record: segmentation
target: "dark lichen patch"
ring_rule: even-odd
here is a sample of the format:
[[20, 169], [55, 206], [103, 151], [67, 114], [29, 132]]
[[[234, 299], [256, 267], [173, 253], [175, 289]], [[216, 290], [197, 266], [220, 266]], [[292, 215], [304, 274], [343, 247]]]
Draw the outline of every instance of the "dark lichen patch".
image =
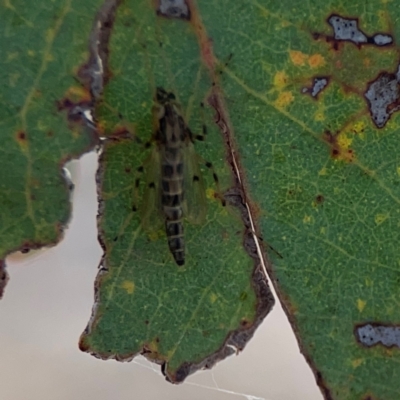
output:
[[367, 323], [369, 324], [358, 325], [355, 329], [354, 333], [356, 337], [357, 341], [366, 347], [371, 347], [380, 344], [385, 347], [389, 348], [394, 347], [400, 348], [400, 326], [391, 326], [379, 324]]
[[383, 72], [374, 80], [367, 85], [367, 89], [364, 95], [368, 102], [371, 116], [374, 123], [378, 128], [384, 127], [392, 114], [400, 109], [400, 93], [399, 89], [400, 67], [395, 75], [387, 72]]
[[366, 44], [372, 44], [378, 46], [387, 46], [393, 44], [393, 39], [391, 35], [382, 33], [378, 33], [372, 36], [367, 36], [358, 26], [358, 19], [354, 18], [348, 18], [342, 17], [336, 14], [334, 14], [329, 17], [327, 21], [331, 26], [333, 30], [333, 39], [337, 41], [348, 41], [353, 43], [358, 46]]
[[157, 8], [157, 14], [165, 17], [170, 18], [189, 20], [191, 15], [189, 7], [185, 0], [159, 0]]
[[316, 77], [313, 79], [313, 83], [311, 86], [302, 88], [302, 93], [304, 94], [308, 94], [315, 99], [318, 99], [319, 94], [328, 86], [330, 78], [326, 76], [322, 76], [320, 77]]

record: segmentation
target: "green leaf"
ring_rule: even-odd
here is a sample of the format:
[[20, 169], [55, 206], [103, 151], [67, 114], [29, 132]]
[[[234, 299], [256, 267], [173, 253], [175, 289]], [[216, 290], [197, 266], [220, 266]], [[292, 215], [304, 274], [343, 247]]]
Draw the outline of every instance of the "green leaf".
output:
[[[374, 44], [377, 31], [398, 41], [399, 2], [393, 2], [362, 2], [326, 2], [260, 1], [245, 5], [221, 0], [217, 8], [201, 7], [201, 14], [218, 55], [230, 48], [234, 56], [223, 74], [222, 81], [243, 167], [248, 179], [249, 195], [261, 208], [260, 226], [265, 239], [283, 258], [270, 253], [273, 262], [270, 271], [275, 280], [279, 296], [293, 325], [302, 350], [314, 370], [318, 383], [326, 398], [341, 399], [356, 399], [365, 398], [398, 399], [399, 341], [387, 326], [398, 326], [400, 320], [399, 301], [399, 185], [400, 181], [398, 160], [399, 138], [398, 49], [396, 45], [378, 46]], [[332, 12], [343, 18], [358, 19], [358, 30], [363, 32], [368, 41], [357, 45], [350, 41], [334, 40], [334, 27], [328, 22]], [[361, 325], [374, 323], [394, 339], [391, 343], [366, 346], [366, 337], [358, 334]], [[315, 77], [328, 77], [330, 82], [315, 99], [303, 88], [313, 86]], [[367, 101], [366, 93], [377, 79], [381, 88], [374, 103]], [[382, 128], [378, 128], [374, 115], [382, 116], [393, 112]], [[379, 78], [382, 72], [389, 74], [389, 82]], [[371, 340], [379, 337], [376, 329], [371, 335]], [[337, 39], [344, 38], [343, 23], [342, 30]]]
[[[231, 218], [235, 208], [228, 204], [225, 211], [216, 201], [209, 201], [208, 223], [203, 227], [188, 226], [188, 264], [180, 271], [172, 262], [164, 238], [148, 238], [139, 230], [140, 217], [130, 212], [135, 171], [146, 156], [137, 144], [128, 139], [115, 140], [127, 125], [118, 121], [116, 109], [132, 124], [131, 133], [147, 141], [152, 135], [151, 100], [157, 85], [175, 91], [184, 109], [187, 122], [195, 133], [201, 130], [199, 102], [206, 103], [206, 124], [212, 127], [205, 143], [196, 144], [197, 152], [215, 164], [224, 192], [232, 183], [223, 140], [229, 137], [229, 146], [240, 156], [241, 179], [246, 178], [246, 200], [257, 205], [261, 230], [271, 249], [269, 271], [275, 282], [279, 296], [294, 327], [302, 350], [311, 364], [326, 398], [357, 399], [367, 395], [388, 399], [397, 399], [398, 344], [379, 343], [377, 326], [384, 332], [399, 320], [397, 305], [399, 294], [398, 232], [399, 176], [396, 153], [398, 146], [398, 83], [396, 75], [398, 63], [395, 22], [400, 10], [394, 2], [369, 2], [367, 13], [364, 3], [319, 2], [315, 4], [288, 1], [218, 2], [190, 2], [191, 22], [157, 16], [148, 2], [126, 2], [119, 11], [111, 44], [113, 78], [105, 93], [105, 104], [99, 110], [106, 132], [115, 138], [106, 145], [102, 164], [104, 211], [100, 220], [106, 256], [98, 282], [97, 310], [81, 346], [103, 357], [117, 353], [127, 357], [144, 349], [149, 358], [167, 362], [167, 374], [171, 380], [180, 380], [180, 366], [195, 363], [218, 348], [230, 330], [235, 329], [242, 318], [254, 322], [256, 298], [250, 279], [252, 264], [232, 232], [240, 231], [240, 223]], [[204, 326], [216, 327], [215, 321], [232, 321], [206, 337]], [[210, 310], [211, 292], [228, 301]], [[366, 332], [378, 341], [374, 347], [365, 345]], [[245, 302], [238, 302], [238, 293], [246, 293]], [[208, 189], [213, 183], [205, 172]], [[236, 282], [225, 292], [227, 282]], [[211, 122], [219, 122], [219, 131]]]
[[[96, 110], [96, 117], [107, 138], [103, 147], [98, 178], [100, 183], [101, 213], [99, 219], [100, 239], [105, 252], [96, 284], [97, 293], [94, 317], [81, 339], [80, 348], [102, 358], [130, 359], [135, 354], [142, 353], [148, 358], [164, 365], [163, 370], [169, 380], [176, 382], [183, 381], [187, 375], [202, 367], [210, 367], [217, 361], [243, 348], [273, 304], [273, 299], [260, 269], [258, 257], [250, 247], [255, 246], [249, 226], [244, 226], [242, 218], [248, 218], [247, 211], [241, 201], [240, 188], [227, 157], [227, 137], [223, 136], [214, 121], [216, 111], [208, 103], [213, 80], [217, 78], [216, 71], [208, 69], [203, 63], [198, 42], [200, 33], [186, 20], [159, 17], [151, 2], [125, 2], [119, 7], [110, 44], [110, 68], [113, 77], [105, 88], [103, 100]], [[195, 144], [196, 151], [204, 162], [211, 161], [219, 180], [220, 192], [214, 181], [212, 171], [201, 165], [207, 193], [207, 214], [205, 223], [197, 225], [184, 221], [186, 252], [186, 258], [184, 267], [178, 267], [169, 251], [164, 227], [150, 234], [142, 229], [141, 205], [134, 202], [143, 198], [144, 178], [138, 170], [155, 160], [149, 156], [153, 149], [144, 145], [153, 136], [154, 116], [152, 110], [156, 86], [174, 93], [181, 106], [185, 121], [195, 136], [201, 134], [203, 122], [208, 128], [206, 140]], [[221, 196], [230, 189], [226, 207], [222, 205]], [[219, 99], [223, 94], [215, 92]], [[142, 183], [136, 188], [137, 181]]]
[[[97, 0], [83, 2], [71, 0], [39, 3], [19, 0], [2, 2], [0, 9], [1, 44], [0, 75], [0, 132], [2, 147], [0, 154], [0, 228], [1, 236], [0, 260], [12, 251], [25, 250], [59, 242], [70, 215], [69, 184], [62, 170], [63, 165], [68, 159], [78, 156], [93, 147], [95, 138], [76, 124], [69, 129], [66, 123], [66, 112], [58, 111], [63, 97], [75, 88], [83, 92], [73, 77], [79, 67], [88, 57], [88, 37], [92, 25], [94, 9], [102, 2]], [[4, 271], [2, 282], [6, 283], [6, 276]], [[3, 272], [5, 266], [4, 262], [0, 262]], [[0, 284], [0, 296], [4, 286]]]

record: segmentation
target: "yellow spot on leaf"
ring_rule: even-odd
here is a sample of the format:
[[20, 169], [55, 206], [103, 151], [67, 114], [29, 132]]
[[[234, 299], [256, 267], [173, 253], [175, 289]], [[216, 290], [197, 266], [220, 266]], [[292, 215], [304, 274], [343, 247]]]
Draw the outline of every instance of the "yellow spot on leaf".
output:
[[308, 56], [300, 51], [291, 50], [289, 53], [290, 58], [293, 64], [297, 66], [302, 66], [305, 64], [307, 57]]
[[206, 191], [206, 198], [210, 200], [214, 200], [216, 199], [215, 190], [211, 188], [207, 188]]
[[289, 91], [284, 91], [280, 93], [278, 97], [274, 102], [276, 107], [279, 108], [283, 108], [290, 104], [294, 99], [294, 98], [291, 92]]
[[364, 132], [366, 125], [364, 121], [357, 121], [352, 127], [354, 133], [359, 134], [363, 132]]
[[85, 96], [87, 92], [83, 87], [79, 86], [73, 86], [69, 88], [67, 92], [67, 95], [76, 96], [80, 98], [85, 97]]
[[358, 367], [362, 364], [364, 363], [364, 359], [362, 358], [357, 358], [359, 359], [355, 359], [351, 361], [351, 363], [353, 367], [353, 368], [357, 368]]
[[317, 121], [323, 121], [325, 120], [325, 116], [323, 111], [320, 110], [318, 111], [314, 114], [314, 120]]
[[121, 286], [128, 294], [132, 294], [134, 292], [135, 286], [134, 282], [126, 280], [122, 282]]
[[311, 68], [318, 68], [325, 65], [325, 61], [324, 57], [320, 54], [313, 54], [315, 55], [311, 55], [308, 59], [308, 64], [309, 64]]
[[30, 57], [34, 57], [36, 53], [34, 52], [36, 51], [34, 51], [30, 49], [29, 49], [27, 53]]
[[213, 303], [217, 300], [218, 296], [214, 293], [211, 293], [210, 298], [211, 303]]
[[379, 225], [383, 223], [387, 218], [388, 220], [389, 214], [376, 214], [374, 219], [376, 224]]
[[343, 133], [341, 133], [338, 137], [337, 142], [341, 149], [347, 150], [350, 146], [353, 140], [352, 138]]
[[305, 224], [309, 224], [313, 223], [313, 217], [308, 215], [305, 215], [303, 219], [303, 223]]
[[285, 86], [286, 86], [288, 79], [288, 77], [284, 71], [278, 71], [275, 75], [273, 80], [274, 86], [275, 86], [279, 89], [281, 89]]
[[400, 166], [398, 166], [397, 169], [397, 174], [400, 175]]
[[150, 231], [148, 234], [149, 239], [152, 241], [157, 241], [160, 237], [159, 231]]
[[357, 299], [357, 307], [359, 312], [361, 313], [364, 309], [366, 305], [366, 301], [365, 301], [361, 299]]
[[152, 352], [155, 353], [159, 352], [158, 351], [158, 344], [157, 340], [152, 340], [154, 341], [149, 342], [146, 347]]
[[325, 227], [321, 227], [320, 232], [320, 234], [325, 235], [326, 233], [326, 228]]
[[323, 176], [327, 175], [327, 170], [324, 166], [319, 172], [318, 174], [319, 176]]

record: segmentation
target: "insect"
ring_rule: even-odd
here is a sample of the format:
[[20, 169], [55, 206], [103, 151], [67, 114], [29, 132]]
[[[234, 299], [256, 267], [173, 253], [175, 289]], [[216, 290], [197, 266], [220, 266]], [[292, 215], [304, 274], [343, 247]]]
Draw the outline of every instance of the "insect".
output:
[[[165, 228], [169, 249], [172, 254], [177, 265], [181, 266], [185, 264], [185, 241], [183, 221], [185, 217], [190, 223], [200, 223], [205, 219], [206, 211], [206, 201], [204, 183], [199, 166], [199, 158], [194, 149], [194, 136], [184, 121], [180, 107], [173, 93], [158, 87], [155, 96], [156, 104], [153, 110], [155, 122], [155, 131], [153, 135], [154, 147], [147, 163], [148, 167], [147, 180], [149, 182], [145, 190], [143, 205], [146, 210], [143, 217], [143, 224], [146, 229], [154, 229], [160, 219], [165, 221]], [[211, 163], [206, 163], [207, 167], [212, 168]], [[198, 139], [203, 138], [199, 134]], [[215, 173], [213, 179], [217, 179]]]

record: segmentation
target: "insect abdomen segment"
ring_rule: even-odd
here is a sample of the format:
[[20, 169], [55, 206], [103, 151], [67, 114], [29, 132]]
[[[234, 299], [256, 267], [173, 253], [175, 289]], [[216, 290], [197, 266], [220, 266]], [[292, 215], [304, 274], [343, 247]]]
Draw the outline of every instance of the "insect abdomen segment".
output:
[[181, 151], [179, 147], [179, 142], [172, 143], [166, 142], [164, 150], [164, 154], [161, 167], [162, 169], [161, 188], [162, 198], [161, 203], [166, 220], [165, 225], [169, 248], [177, 264], [180, 266], [184, 265], [185, 259], [184, 229], [183, 224], [183, 210], [182, 206], [183, 200], [183, 163]]

